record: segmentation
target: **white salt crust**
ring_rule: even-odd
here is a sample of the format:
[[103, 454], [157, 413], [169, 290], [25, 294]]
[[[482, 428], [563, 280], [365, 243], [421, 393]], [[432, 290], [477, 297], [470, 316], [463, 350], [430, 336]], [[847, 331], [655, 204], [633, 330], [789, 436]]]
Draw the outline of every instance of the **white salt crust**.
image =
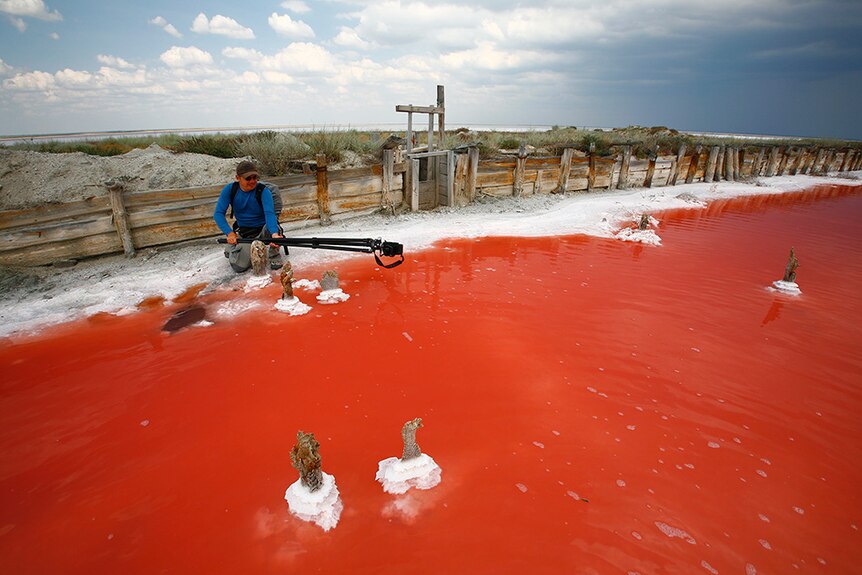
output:
[[288, 299], [279, 299], [274, 306], [275, 309], [287, 313], [292, 316], [295, 316], [307, 314], [312, 308], [302, 302], [295, 296]]
[[782, 280], [778, 280], [772, 283], [771, 289], [783, 293], [791, 295], [801, 295], [801, 290], [796, 282], [787, 282]]
[[334, 477], [322, 471], [322, 486], [316, 491], [312, 492], [298, 480], [288, 487], [284, 497], [289, 506], [290, 512], [305, 521], [317, 523], [325, 532], [335, 527], [339, 521], [343, 506]]
[[422, 489], [431, 489], [440, 483], [442, 470], [431, 457], [426, 454], [419, 455], [421, 456], [403, 461], [396, 457], [390, 457], [379, 462], [376, 480], [382, 483], [384, 491], [388, 493], [403, 494], [411, 488]]
[[335, 288], [337, 289], [325, 290], [317, 295], [317, 301], [321, 304], [328, 305], [343, 302], [350, 298], [350, 295], [343, 292], [340, 288]]
[[248, 279], [244, 288], [244, 292], [249, 292], [256, 289], [261, 289], [271, 284], [272, 282], [272, 278], [269, 274], [262, 276], [253, 276]]

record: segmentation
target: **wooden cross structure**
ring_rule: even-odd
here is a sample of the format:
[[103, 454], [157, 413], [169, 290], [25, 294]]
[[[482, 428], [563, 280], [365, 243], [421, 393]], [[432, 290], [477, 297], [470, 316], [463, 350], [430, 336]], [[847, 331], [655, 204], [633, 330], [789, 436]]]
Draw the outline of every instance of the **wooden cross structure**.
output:
[[[437, 85], [437, 104], [430, 106], [396, 105], [396, 112], [404, 112], [408, 114], [405, 152], [408, 160], [408, 164], [405, 176], [407, 180], [405, 200], [411, 211], [416, 211], [421, 208], [432, 208], [441, 205], [453, 205], [454, 191], [454, 153], [450, 150], [445, 150], [445, 119], [444, 86]], [[427, 150], [413, 152], [413, 114], [428, 114]], [[424, 168], [427, 180], [420, 182], [420, 167]], [[437, 118], [436, 150], [435, 148], [435, 114]]]
[[413, 113], [428, 114], [428, 152], [433, 151], [434, 146], [433, 142], [434, 136], [434, 116], [438, 115], [438, 130], [437, 135], [438, 149], [444, 148], [445, 120], [444, 91], [444, 86], [438, 84], [437, 89], [437, 102], [436, 106], [396, 105], [396, 112], [407, 112], [408, 118], [406, 137], [406, 151], [408, 154], [412, 152], [413, 144]]

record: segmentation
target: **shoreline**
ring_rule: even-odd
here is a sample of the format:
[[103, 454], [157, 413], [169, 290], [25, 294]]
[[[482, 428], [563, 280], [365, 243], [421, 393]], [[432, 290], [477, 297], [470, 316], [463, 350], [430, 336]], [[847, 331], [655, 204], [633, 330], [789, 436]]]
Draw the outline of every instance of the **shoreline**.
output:
[[[862, 186], [862, 172], [851, 172], [852, 179], [839, 177], [781, 176], [755, 183], [728, 182], [690, 184], [647, 189], [600, 191], [589, 194], [574, 193], [563, 196], [535, 196], [481, 201], [462, 208], [446, 208], [397, 216], [371, 215], [338, 222], [326, 227], [314, 225], [291, 231], [288, 237], [371, 237], [404, 243], [406, 265], [410, 265], [410, 253], [432, 247], [435, 242], [448, 238], [467, 238], [497, 236], [538, 237], [581, 234], [609, 238], [622, 226], [636, 221], [642, 214], [680, 208], [703, 209], [713, 200], [803, 191], [819, 185]], [[35, 268], [31, 270], [2, 270], [3, 305], [0, 309], [0, 338], [37, 335], [48, 327], [101, 313], [122, 315], [133, 313], [144, 299], [156, 297], [172, 300], [193, 286], [206, 285], [204, 291], [236, 287], [245, 283], [249, 273], [234, 275], [214, 238], [144, 250], [133, 260], [120, 255], [85, 260], [70, 268]], [[289, 257], [294, 269], [343, 261], [357, 255], [338, 252], [296, 249]]]

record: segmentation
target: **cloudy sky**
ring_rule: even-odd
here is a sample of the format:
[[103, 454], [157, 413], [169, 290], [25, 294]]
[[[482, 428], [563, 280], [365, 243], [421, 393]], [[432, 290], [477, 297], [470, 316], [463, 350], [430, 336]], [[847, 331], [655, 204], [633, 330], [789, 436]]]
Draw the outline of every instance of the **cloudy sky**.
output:
[[433, 105], [438, 83], [446, 88], [447, 127], [484, 124], [590, 126], [664, 125], [687, 131], [711, 131], [862, 139], [862, 0], [475, 0], [468, 2], [397, 0], [178, 1], [0, 0], [0, 135], [87, 131], [310, 124], [322, 126], [407, 122], [405, 115], [394, 112], [395, 104]]

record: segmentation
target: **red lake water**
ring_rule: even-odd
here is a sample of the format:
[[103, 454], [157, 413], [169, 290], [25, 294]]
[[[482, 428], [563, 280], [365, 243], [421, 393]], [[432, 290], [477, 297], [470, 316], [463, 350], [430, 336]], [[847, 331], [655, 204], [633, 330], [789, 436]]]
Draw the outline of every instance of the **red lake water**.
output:
[[[708, 208], [658, 213], [661, 248], [583, 236], [445, 241], [393, 270], [377, 269], [367, 255], [337, 265], [348, 302], [317, 306], [312, 292], [296, 290], [312, 312], [295, 318], [271, 309], [281, 292], [278, 284], [251, 294], [225, 290], [194, 299], [215, 325], [164, 333], [161, 325], [186, 303], [150, 303], [139, 313], [121, 317], [104, 315], [52, 329], [43, 336], [13, 339], [0, 348], [0, 570], [4, 573], [602, 573], [858, 573], [862, 568], [862, 305], [862, 190], [829, 186], [806, 192], [713, 202]], [[298, 430], [313, 432], [320, 443], [324, 472], [334, 475], [345, 507], [338, 525], [328, 532], [289, 514], [284, 490], [299, 477], [288, 456]], [[401, 454], [401, 425], [414, 417], [424, 418], [417, 442], [443, 468], [440, 486], [399, 496], [386, 494], [375, 480], [378, 460]], [[798, 257], [800, 297], [767, 290], [782, 274], [792, 245]], [[260, 306], [238, 315], [218, 313], [252, 303]], [[319, 277], [321, 269], [297, 270], [296, 278]]]

